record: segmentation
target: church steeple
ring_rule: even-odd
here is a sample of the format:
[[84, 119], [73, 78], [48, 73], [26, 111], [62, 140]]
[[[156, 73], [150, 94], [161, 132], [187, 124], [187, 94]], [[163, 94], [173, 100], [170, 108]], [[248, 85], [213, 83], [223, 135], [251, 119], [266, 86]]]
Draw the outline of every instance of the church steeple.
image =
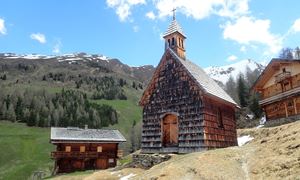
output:
[[180, 58], [185, 59], [185, 41], [186, 37], [181, 27], [176, 20], [176, 15], [175, 13], [176, 9], [173, 9], [173, 19], [167, 30], [164, 34], [163, 37], [165, 40], [165, 44], [166, 50], [169, 46]]

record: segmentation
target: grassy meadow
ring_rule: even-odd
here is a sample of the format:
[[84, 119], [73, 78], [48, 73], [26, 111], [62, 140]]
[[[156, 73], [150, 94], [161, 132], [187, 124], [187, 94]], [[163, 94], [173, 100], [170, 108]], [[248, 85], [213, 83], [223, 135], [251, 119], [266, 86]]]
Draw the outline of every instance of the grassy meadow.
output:
[[49, 143], [50, 133], [50, 129], [48, 128], [29, 127], [23, 124], [19, 123], [13, 123], [4, 121], [0, 121], [0, 179], [11, 180], [26, 179], [30, 178], [35, 171], [42, 171], [46, 173], [46, 176], [49, 176], [52, 170], [53, 166], [53, 162], [50, 158], [50, 152], [53, 150], [54, 146]]

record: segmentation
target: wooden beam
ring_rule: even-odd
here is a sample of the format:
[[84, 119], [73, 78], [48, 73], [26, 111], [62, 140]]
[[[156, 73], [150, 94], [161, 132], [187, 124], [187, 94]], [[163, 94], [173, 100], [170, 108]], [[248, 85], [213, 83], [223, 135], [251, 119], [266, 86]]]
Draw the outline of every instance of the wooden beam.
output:
[[293, 99], [294, 104], [295, 114], [298, 114], [297, 109], [296, 98]]
[[288, 117], [288, 114], [286, 102], [284, 102], [285, 108], [286, 117]]

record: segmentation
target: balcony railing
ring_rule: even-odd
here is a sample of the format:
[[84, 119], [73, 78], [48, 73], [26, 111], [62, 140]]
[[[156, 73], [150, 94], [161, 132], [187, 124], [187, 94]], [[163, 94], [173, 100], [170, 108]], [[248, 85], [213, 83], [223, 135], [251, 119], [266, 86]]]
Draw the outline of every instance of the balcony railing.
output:
[[291, 77], [291, 72], [282, 72], [282, 73], [275, 76], [275, 83], [279, 83]]
[[115, 157], [116, 155], [115, 153], [105, 152], [72, 152], [58, 151], [54, 151], [56, 152], [51, 152], [51, 157], [55, 159], [56, 158], [97, 158], [102, 156]]

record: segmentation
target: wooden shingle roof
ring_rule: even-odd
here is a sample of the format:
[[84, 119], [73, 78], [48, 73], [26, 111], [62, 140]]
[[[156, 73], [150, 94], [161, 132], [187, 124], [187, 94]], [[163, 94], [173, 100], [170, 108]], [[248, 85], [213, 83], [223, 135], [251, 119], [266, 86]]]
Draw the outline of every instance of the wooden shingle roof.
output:
[[[237, 103], [216, 83], [213, 79], [208, 76], [204, 70], [189, 60], [180, 58], [172, 49], [168, 47], [166, 50], [165, 54], [169, 52], [174, 59], [175, 60], [182, 64], [185, 69], [186, 69], [188, 73], [197, 84], [200, 89], [205, 93], [218, 98], [219, 99], [223, 100], [235, 106], [236, 107], [238, 107]], [[149, 95], [152, 92], [148, 92], [151, 86], [151, 83], [154, 83], [154, 79], [152, 78], [153, 79], [149, 82], [148, 86], [143, 95], [140, 102], [141, 105], [145, 105], [145, 101], [146, 103], [150, 97]], [[160, 68], [158, 64], [157, 70]]]
[[52, 127], [51, 130], [51, 135], [50, 140], [53, 141], [86, 141], [107, 142], [126, 142], [126, 140], [121, 133], [117, 130], [113, 130], [95, 129], [84, 129], [71, 127], [65, 128]]
[[169, 50], [173, 57], [181, 63], [187, 70], [190, 74], [195, 80], [198, 84], [201, 89], [205, 91], [204, 92], [212, 95], [216, 97], [217, 97], [237, 106], [237, 104], [215, 81], [207, 75], [205, 71], [200, 67], [192, 62], [188, 60], [185, 60], [181, 58], [170, 48], [167, 50]]
[[178, 32], [181, 34], [185, 37], [186, 37], [183, 31], [183, 30], [179, 24], [176, 20], [175, 18], [174, 21], [173, 19], [167, 30], [163, 35], [163, 37], [165, 37], [173, 33]]

